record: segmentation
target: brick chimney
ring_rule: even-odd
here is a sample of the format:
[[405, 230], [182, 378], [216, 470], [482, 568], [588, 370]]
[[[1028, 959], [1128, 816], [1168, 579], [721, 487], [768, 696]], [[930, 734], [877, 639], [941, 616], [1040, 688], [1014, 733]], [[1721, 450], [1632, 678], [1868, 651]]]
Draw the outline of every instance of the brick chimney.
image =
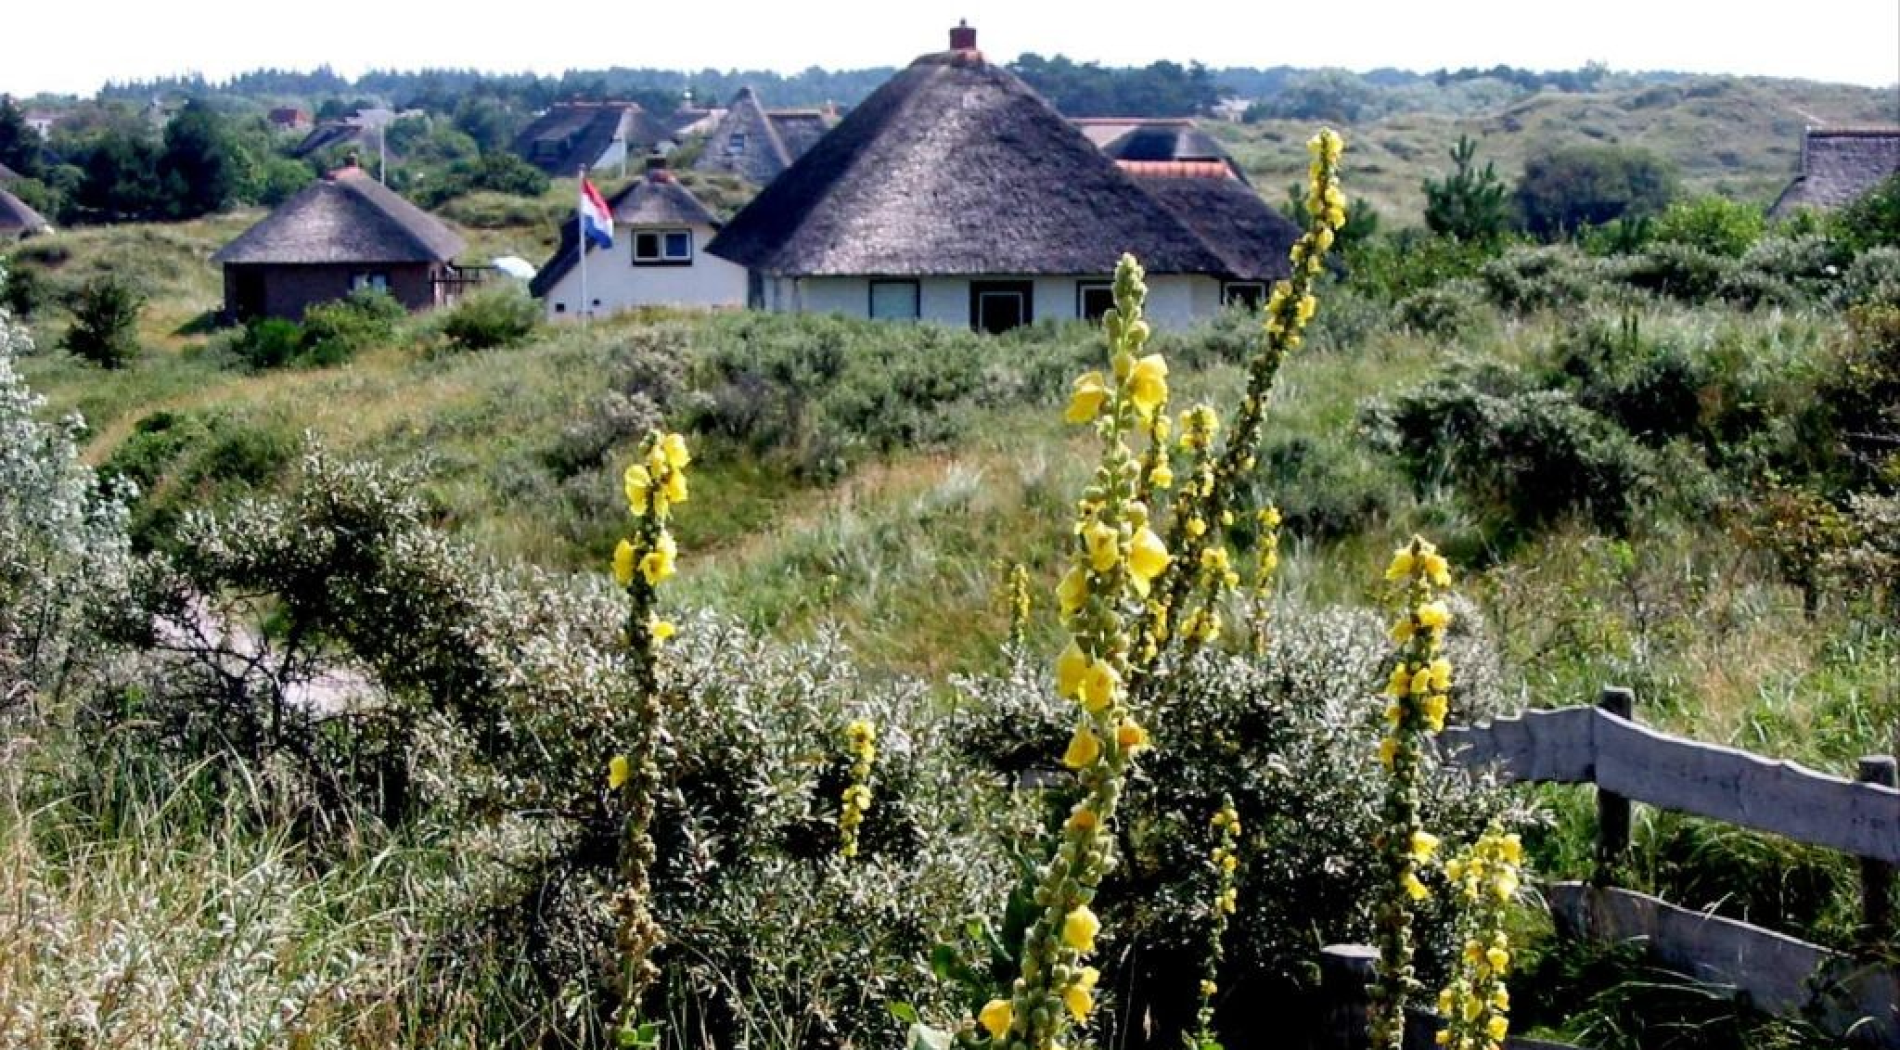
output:
[[669, 169], [669, 162], [667, 157], [658, 153], [648, 155], [645, 160], [645, 176], [648, 182], [663, 183], [675, 182], [675, 177]]
[[977, 35], [975, 29], [968, 26], [967, 21], [960, 19], [959, 25], [950, 29], [950, 49], [954, 51], [975, 51], [977, 47]]

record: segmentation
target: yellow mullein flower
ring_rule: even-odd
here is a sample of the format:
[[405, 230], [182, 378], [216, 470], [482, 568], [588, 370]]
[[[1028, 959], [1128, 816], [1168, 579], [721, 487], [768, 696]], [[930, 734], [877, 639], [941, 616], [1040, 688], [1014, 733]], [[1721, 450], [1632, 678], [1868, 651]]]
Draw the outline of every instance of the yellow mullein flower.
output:
[[1092, 568], [1098, 573], [1106, 573], [1120, 561], [1120, 536], [1115, 528], [1096, 519], [1084, 528], [1083, 536]]
[[1150, 529], [1143, 525], [1135, 534], [1131, 548], [1129, 561], [1131, 574], [1139, 583], [1138, 590], [1145, 593], [1146, 586], [1167, 567], [1171, 559], [1162, 540]]
[[1429, 861], [1436, 851], [1440, 843], [1440, 839], [1436, 836], [1421, 829], [1413, 831], [1410, 841], [1408, 854], [1414, 862], [1423, 863]]
[[1409, 693], [1412, 676], [1405, 663], [1401, 662], [1394, 669], [1389, 679], [1384, 691], [1387, 696], [1400, 699]]
[[1448, 659], [1441, 658], [1433, 660], [1429, 667], [1431, 688], [1438, 692], [1446, 692], [1451, 688], [1452, 678], [1452, 667]]
[[1172, 471], [1166, 462], [1156, 464], [1149, 474], [1149, 481], [1154, 488], [1165, 489], [1172, 486], [1174, 478]]
[[1093, 1008], [1094, 1003], [1092, 991], [1076, 983], [1071, 983], [1062, 993], [1063, 1002], [1074, 1020], [1080, 1022], [1086, 1020]]
[[1056, 661], [1057, 690], [1059, 695], [1068, 699], [1081, 699], [1084, 677], [1090, 666], [1090, 660], [1073, 638]]
[[1072, 567], [1064, 576], [1057, 589], [1057, 594], [1060, 612], [1065, 618], [1071, 616], [1081, 608], [1087, 598], [1088, 588], [1086, 571], [1079, 565]]
[[1092, 830], [1098, 825], [1099, 819], [1093, 810], [1081, 805], [1071, 813], [1066, 825], [1071, 831], [1084, 832]]
[[631, 585], [635, 570], [635, 548], [629, 540], [622, 538], [617, 545], [613, 557], [613, 569], [614, 577], [620, 586], [624, 588]]
[[672, 622], [665, 620], [655, 620], [650, 626], [650, 633], [655, 641], [664, 642], [671, 639], [677, 633], [676, 627]]
[[1065, 413], [1065, 420], [1073, 424], [1085, 424], [1095, 419], [1109, 394], [1109, 390], [1101, 371], [1091, 371], [1077, 378], [1073, 383], [1071, 401]]
[[1009, 999], [992, 999], [980, 1010], [978, 1017], [979, 1023], [990, 1035], [993, 1040], [1000, 1040], [1009, 1032], [1013, 1019], [1013, 1008]]
[[1090, 728], [1084, 726], [1078, 728], [1072, 737], [1063, 757], [1064, 764], [1072, 769], [1081, 769], [1095, 762], [1101, 752], [1101, 741]]
[[669, 534], [662, 533], [655, 549], [642, 557], [640, 561], [640, 569], [650, 586], [657, 586], [674, 575], [677, 547]]
[[1405, 578], [1412, 573], [1414, 564], [1414, 557], [1409, 548], [1399, 548], [1395, 553], [1385, 573], [1385, 579], [1395, 582]]
[[1130, 399], [1143, 419], [1149, 419], [1158, 407], [1167, 400], [1168, 392], [1167, 382], [1168, 368], [1161, 354], [1150, 354], [1135, 362], [1129, 373], [1127, 380]]
[[1430, 630], [1440, 630], [1448, 626], [1451, 620], [1451, 614], [1442, 602], [1432, 601], [1420, 605], [1415, 612], [1419, 624]]
[[1486, 962], [1494, 973], [1501, 974], [1507, 972], [1510, 960], [1510, 953], [1504, 948], [1495, 946], [1486, 950], [1484, 954]]
[[1077, 907], [1065, 916], [1061, 933], [1062, 942], [1075, 951], [1086, 954], [1093, 951], [1095, 938], [1100, 928], [1100, 921], [1085, 903]]
[[617, 790], [625, 784], [631, 775], [631, 764], [626, 755], [615, 755], [610, 759], [609, 766], [608, 786], [610, 790]]
[[1421, 705], [1421, 711], [1430, 730], [1435, 733], [1443, 731], [1448, 711], [1448, 698], [1442, 694], [1435, 694], [1426, 698]]
[[691, 463], [691, 455], [683, 436], [677, 433], [669, 433], [662, 440], [660, 446], [668, 464], [675, 470], [682, 470]]
[[1085, 709], [1093, 713], [1100, 713], [1119, 697], [1121, 682], [1120, 677], [1111, 664], [1103, 660], [1097, 660], [1090, 663], [1083, 677], [1079, 698]]
[[1382, 765], [1389, 769], [1393, 766], [1396, 756], [1398, 741], [1391, 737], [1386, 737], [1380, 741], [1379, 756]]
[[646, 467], [636, 464], [628, 467], [623, 476], [623, 488], [631, 513], [636, 516], [642, 516], [646, 513], [652, 481], [652, 476]]
[[687, 476], [682, 472], [677, 470], [671, 470], [667, 474], [663, 489], [666, 499], [673, 504], [688, 502]]
[[1131, 752], [1137, 751], [1149, 745], [1149, 734], [1140, 724], [1131, 719], [1124, 719], [1117, 728], [1116, 733], [1117, 743], [1125, 750]]
[[1415, 901], [1422, 901], [1430, 897], [1430, 891], [1413, 872], [1408, 871], [1401, 878], [1401, 884], [1409, 897]]

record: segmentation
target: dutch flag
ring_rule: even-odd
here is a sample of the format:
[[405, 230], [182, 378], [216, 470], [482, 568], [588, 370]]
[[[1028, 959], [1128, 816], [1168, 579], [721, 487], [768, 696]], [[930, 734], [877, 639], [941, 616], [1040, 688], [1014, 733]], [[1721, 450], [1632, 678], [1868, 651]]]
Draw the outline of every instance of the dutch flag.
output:
[[589, 180], [582, 178], [580, 184], [580, 192], [578, 212], [581, 233], [584, 240], [600, 248], [611, 248], [613, 244], [613, 223], [611, 214], [605, 201]]

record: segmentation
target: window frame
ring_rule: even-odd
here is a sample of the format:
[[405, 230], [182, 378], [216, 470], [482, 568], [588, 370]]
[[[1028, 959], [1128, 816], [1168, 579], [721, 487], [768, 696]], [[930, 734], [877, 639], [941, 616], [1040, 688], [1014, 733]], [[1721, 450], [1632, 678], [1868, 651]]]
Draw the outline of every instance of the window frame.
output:
[[[1222, 284], [1222, 308], [1231, 308], [1237, 305], [1245, 305], [1248, 310], [1257, 310], [1266, 302], [1268, 295], [1268, 281], [1227, 281]], [[1254, 297], [1250, 303], [1237, 297], [1236, 292], [1251, 291]]]
[[[689, 228], [657, 228], [632, 230], [630, 256], [632, 265], [640, 267], [653, 266], [690, 266], [694, 263], [695, 249], [693, 231]], [[686, 239], [686, 250], [684, 255], [669, 254], [669, 239], [683, 235]], [[641, 251], [642, 238], [652, 238], [656, 253], [644, 256]]]
[[[922, 320], [921, 305], [921, 282], [916, 279], [886, 279], [880, 278], [867, 281], [867, 318], [875, 320], [883, 320], [903, 322], [914, 322]], [[912, 313], [908, 316], [882, 315], [877, 314], [877, 291], [880, 286], [907, 286], [911, 294]]]
[[1077, 319], [1092, 322], [1099, 322], [1102, 314], [1091, 316], [1087, 310], [1087, 300], [1090, 293], [1104, 291], [1109, 292], [1110, 308], [1113, 304], [1113, 279], [1092, 279], [1079, 279], [1076, 283], [1076, 292], [1075, 315]]
[[351, 293], [366, 289], [381, 291], [387, 294], [392, 294], [389, 270], [360, 270], [351, 272], [349, 283]]
[[[983, 333], [991, 330], [984, 325], [983, 301], [989, 296], [1014, 296], [1019, 298], [1021, 307], [1016, 327], [1026, 327], [1034, 324], [1035, 314], [1034, 281], [1025, 279], [984, 279], [969, 281], [970, 328]], [[995, 334], [1011, 329], [999, 329]]]

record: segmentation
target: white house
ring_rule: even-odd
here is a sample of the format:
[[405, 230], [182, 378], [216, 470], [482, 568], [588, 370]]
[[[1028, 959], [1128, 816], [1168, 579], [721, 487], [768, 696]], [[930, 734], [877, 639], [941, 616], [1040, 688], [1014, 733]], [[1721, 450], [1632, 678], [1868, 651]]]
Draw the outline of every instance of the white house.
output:
[[572, 221], [564, 228], [561, 247], [530, 284], [530, 291], [545, 302], [549, 318], [608, 314], [643, 306], [673, 306], [711, 309], [744, 307], [748, 280], [745, 268], [703, 251], [722, 225], [664, 166], [664, 161], [654, 157], [645, 176], [607, 201], [614, 220], [614, 244], [609, 250], [588, 246], [586, 260], [586, 297], [583, 301], [578, 234]]
[[1160, 327], [1178, 329], [1217, 314], [1229, 301], [1255, 301], [1290, 268], [1286, 253], [1300, 231], [1263, 201], [1212, 141], [1189, 126], [1160, 125], [1145, 133], [1132, 121], [1099, 146], [1005, 68], [986, 62], [968, 26], [951, 30], [951, 50], [921, 57], [866, 99], [733, 218], [707, 250], [749, 270], [748, 303], [758, 309], [789, 312], [826, 311], [862, 317], [932, 321], [995, 332], [1044, 318], [1097, 318], [1110, 304], [1110, 277], [1121, 254], [1134, 252], [1149, 273], [1149, 318]]

